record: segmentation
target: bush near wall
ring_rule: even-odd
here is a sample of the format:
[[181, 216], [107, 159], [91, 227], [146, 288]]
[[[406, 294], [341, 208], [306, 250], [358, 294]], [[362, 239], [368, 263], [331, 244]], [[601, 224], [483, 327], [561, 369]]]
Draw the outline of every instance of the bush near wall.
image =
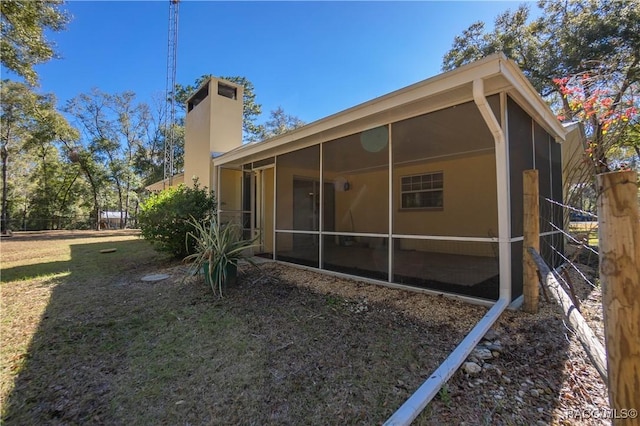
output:
[[177, 258], [182, 258], [193, 252], [195, 242], [191, 238], [186, 240], [188, 232], [194, 230], [192, 226], [188, 224], [188, 220], [191, 216], [198, 221], [205, 221], [210, 215], [215, 213], [216, 204], [214, 194], [196, 184], [193, 188], [183, 185], [167, 189], [153, 195], [142, 204], [138, 219], [142, 237], [153, 243], [157, 250], [170, 253]]

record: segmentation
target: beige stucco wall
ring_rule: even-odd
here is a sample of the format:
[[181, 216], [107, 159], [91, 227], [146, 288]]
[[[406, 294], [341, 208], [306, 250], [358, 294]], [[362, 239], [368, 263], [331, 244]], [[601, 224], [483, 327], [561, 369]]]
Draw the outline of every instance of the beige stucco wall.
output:
[[171, 180], [171, 184], [169, 186], [169, 179], [159, 181], [145, 187], [149, 191], [154, 192], [158, 192], [170, 187], [172, 188], [184, 183], [184, 173], [179, 173], [181, 174], [174, 175]]
[[[222, 168], [220, 171], [220, 180], [218, 196], [222, 213], [222, 217], [226, 220], [230, 220], [241, 221], [242, 201], [242, 182], [243, 172], [239, 170]], [[273, 248], [274, 192], [274, 168], [268, 168], [263, 171], [262, 177], [264, 181], [264, 215], [263, 230], [264, 252], [273, 252]]]
[[199, 183], [204, 186], [211, 187], [210, 173], [211, 165], [210, 144], [211, 112], [210, 94], [206, 99], [192, 109], [186, 116], [184, 166], [184, 171], [185, 181], [188, 185], [192, 185], [193, 179], [198, 178]]
[[238, 170], [228, 169], [221, 168], [220, 173], [220, 179], [219, 192], [217, 195], [220, 205], [220, 209], [224, 211], [238, 211], [242, 210], [242, 202], [241, 198], [242, 194], [242, 171]]
[[[350, 187], [349, 191], [344, 191], [338, 188], [335, 194], [335, 216], [336, 232], [379, 233], [388, 233], [388, 173], [386, 169], [372, 172], [340, 175], [340, 178], [346, 179]], [[326, 176], [328, 181], [336, 178], [333, 176]]]
[[[459, 158], [446, 161], [432, 161], [415, 165], [397, 167], [394, 172], [394, 193], [399, 195], [394, 199], [394, 234], [401, 234], [473, 237], [484, 237], [497, 236], [497, 201], [495, 165], [495, 158], [492, 153], [485, 155]], [[400, 204], [400, 178], [403, 176], [442, 171], [444, 176], [444, 208], [440, 210], [402, 210]]]
[[303, 179], [318, 180], [318, 173], [314, 171], [310, 171], [306, 169], [287, 168], [278, 170], [277, 179], [277, 229], [284, 230], [288, 230], [293, 229], [293, 213], [294, 209], [293, 202], [293, 183], [294, 177]]
[[[487, 238], [497, 236], [497, 200], [495, 166], [495, 156], [491, 153], [481, 155], [464, 157], [443, 161], [432, 161], [397, 167], [394, 171], [393, 181], [394, 191], [393, 209], [394, 217], [394, 234], [469, 237], [480, 237]], [[349, 191], [335, 191], [335, 218], [336, 232], [388, 233], [388, 175], [385, 169], [373, 171], [340, 176], [348, 181], [351, 187]], [[444, 208], [440, 210], [401, 210], [400, 205], [400, 181], [403, 176], [442, 171], [444, 175]], [[278, 172], [278, 219], [279, 229], [291, 229], [293, 220], [293, 178], [306, 176], [316, 179], [307, 169], [286, 169]], [[404, 239], [400, 245], [401, 249], [460, 253], [485, 256], [495, 256], [493, 248], [488, 243], [472, 243], [440, 242]], [[281, 234], [279, 250], [287, 250], [290, 239]], [[338, 176], [326, 173], [324, 182], [333, 182]]]
[[[498, 236], [496, 178], [495, 171], [495, 157], [491, 154], [479, 156], [468, 157], [445, 161], [430, 162], [419, 165], [400, 167], [396, 169], [394, 177], [394, 193], [398, 194], [394, 200], [394, 234], [469, 237], [494, 237]], [[402, 176], [441, 171], [444, 177], [444, 208], [440, 210], [419, 210], [413, 211], [400, 209], [400, 177]], [[415, 250], [485, 256], [495, 256], [494, 246], [487, 243], [418, 240], [403, 239], [397, 247], [404, 250]]]
[[[276, 189], [277, 204], [276, 229], [285, 230], [293, 229], [293, 213], [294, 211], [293, 198], [294, 193], [293, 186], [294, 177], [304, 179], [315, 180], [319, 180], [319, 172], [316, 170], [312, 170], [301, 168], [294, 168], [290, 167], [284, 168], [280, 167], [277, 171], [277, 191]], [[293, 243], [293, 238], [292, 234], [286, 234], [278, 233], [276, 242], [278, 251], [287, 251], [292, 249]]]
[[[497, 236], [497, 199], [496, 192], [495, 157], [491, 154], [481, 156], [461, 158], [447, 161], [434, 161], [399, 167], [394, 170], [393, 184], [394, 188], [394, 234], [481, 237]], [[359, 232], [386, 233], [388, 226], [388, 175], [385, 169], [372, 172], [344, 175], [352, 188], [348, 191], [336, 191], [336, 232]], [[444, 172], [444, 210], [401, 210], [400, 205], [400, 177], [439, 171]], [[328, 180], [335, 179], [335, 176], [324, 176]], [[353, 217], [353, 230], [349, 211]]]
[[[242, 145], [242, 122], [243, 118], [242, 99], [242, 88], [238, 87], [238, 99], [230, 99], [217, 94], [217, 81], [212, 81], [210, 91], [211, 105], [210, 118], [211, 128], [210, 151], [217, 153], [227, 152]], [[213, 90], [213, 97], [211, 93]]]

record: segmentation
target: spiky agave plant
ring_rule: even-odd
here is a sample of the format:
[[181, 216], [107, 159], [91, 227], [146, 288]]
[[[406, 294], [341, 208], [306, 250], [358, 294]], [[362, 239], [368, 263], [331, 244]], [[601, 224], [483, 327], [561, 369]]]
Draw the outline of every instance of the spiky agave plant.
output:
[[240, 259], [246, 259], [251, 265], [256, 266], [252, 259], [244, 251], [254, 246], [258, 236], [252, 239], [242, 239], [242, 231], [239, 225], [234, 223], [220, 223], [216, 215], [212, 215], [207, 222], [202, 223], [192, 217], [187, 221], [195, 230], [188, 232], [186, 238], [193, 238], [195, 242], [195, 252], [184, 258], [184, 262], [191, 262], [190, 270], [192, 275], [197, 274], [206, 264], [205, 273], [207, 274], [206, 278], [212, 289], [213, 293], [223, 297], [223, 287], [230, 277], [230, 270], [235, 269]]

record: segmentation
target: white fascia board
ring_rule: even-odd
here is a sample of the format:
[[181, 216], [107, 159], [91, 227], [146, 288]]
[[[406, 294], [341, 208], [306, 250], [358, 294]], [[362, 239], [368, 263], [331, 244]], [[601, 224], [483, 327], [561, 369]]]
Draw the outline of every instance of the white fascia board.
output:
[[505, 59], [502, 63], [502, 67], [501, 71], [505, 78], [510, 82], [512, 86], [529, 105], [533, 111], [542, 122], [539, 124], [552, 134], [557, 142], [561, 142], [565, 140], [567, 131], [526, 77], [519, 69], [517, 65], [511, 60]]
[[495, 54], [452, 71], [435, 76], [412, 85], [332, 115], [268, 140], [257, 143], [245, 145], [233, 150], [214, 160], [216, 165], [220, 165], [241, 159], [268, 149], [273, 149], [304, 138], [309, 137], [372, 115], [384, 112], [402, 105], [418, 101], [426, 97], [450, 90], [469, 83], [478, 78], [485, 78], [500, 74], [501, 70], [500, 61], [507, 59], [501, 54]]
[[486, 79], [493, 76], [502, 76], [509, 84], [503, 89], [516, 91], [527, 104], [529, 112], [534, 114], [544, 128], [552, 134], [557, 141], [563, 141], [566, 137], [566, 131], [540, 96], [519, 69], [516, 64], [501, 53], [497, 53], [449, 72], [443, 73], [329, 116], [287, 133], [264, 141], [241, 146], [214, 159], [214, 164], [220, 165], [239, 160], [266, 150], [274, 150], [290, 143], [315, 136], [322, 140], [322, 133], [373, 115], [387, 112], [400, 106], [416, 102], [422, 99], [466, 85], [477, 79]]

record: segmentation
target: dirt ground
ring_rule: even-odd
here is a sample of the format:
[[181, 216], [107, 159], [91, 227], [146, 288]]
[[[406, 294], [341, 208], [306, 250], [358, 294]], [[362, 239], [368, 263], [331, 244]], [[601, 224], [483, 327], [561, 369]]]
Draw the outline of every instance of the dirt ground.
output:
[[[227, 290], [224, 300], [215, 299], [200, 277], [184, 279], [184, 266], [149, 253], [132, 234], [118, 246], [132, 250], [89, 280], [79, 265], [63, 265], [67, 272], [2, 283], [2, 419], [8, 424], [382, 424], [440, 364], [488, 309], [443, 297], [387, 288], [274, 263], [263, 264], [259, 270], [243, 266], [238, 285]], [[508, 310], [494, 326], [491, 342], [501, 348], [472, 375], [459, 370], [413, 424], [478, 424], [608, 424], [600, 419], [584, 418], [585, 409], [607, 409], [606, 389], [576, 338], [567, 328], [555, 303], [542, 301], [541, 311], [536, 316]], [[585, 316], [602, 339], [602, 319], [599, 290], [574, 279]], [[23, 237], [2, 242], [2, 270], [23, 258], [37, 246], [48, 240]], [[80, 243], [92, 254], [100, 247], [93, 240], [113, 246], [108, 237], [72, 234], [50, 237]], [[153, 284], [139, 279], [149, 273], [167, 273], [170, 278]], [[585, 266], [582, 272], [593, 275], [593, 270]]]
[[[486, 362], [480, 373], [471, 375], [459, 370], [416, 420], [415, 424], [439, 425], [444, 424], [502, 424], [506, 425], [543, 424], [572, 424], [597, 425], [610, 423], [598, 418], [587, 418], [593, 410], [605, 410], [609, 407], [606, 388], [577, 339], [566, 327], [560, 311], [552, 299], [548, 302], [541, 296], [541, 308], [538, 314], [532, 315], [517, 311], [506, 311], [492, 329], [497, 336], [492, 339], [503, 347], [498, 356]], [[349, 300], [368, 300], [368, 312], [372, 314], [391, 305], [412, 320], [434, 325], [445, 323], [448, 327], [437, 326], [418, 333], [414, 338], [420, 338], [431, 347], [437, 347], [449, 333], [449, 329], [459, 327], [470, 330], [477, 320], [477, 315], [469, 315], [481, 308], [455, 302], [443, 297], [411, 294], [407, 292], [325, 277], [315, 273], [278, 265], [271, 265], [272, 274], [319, 292], [329, 292]], [[574, 271], [571, 275], [578, 296], [582, 301], [581, 309], [597, 336], [604, 342], [600, 291], [578, 279]], [[594, 269], [582, 265], [582, 273], [593, 276]]]

